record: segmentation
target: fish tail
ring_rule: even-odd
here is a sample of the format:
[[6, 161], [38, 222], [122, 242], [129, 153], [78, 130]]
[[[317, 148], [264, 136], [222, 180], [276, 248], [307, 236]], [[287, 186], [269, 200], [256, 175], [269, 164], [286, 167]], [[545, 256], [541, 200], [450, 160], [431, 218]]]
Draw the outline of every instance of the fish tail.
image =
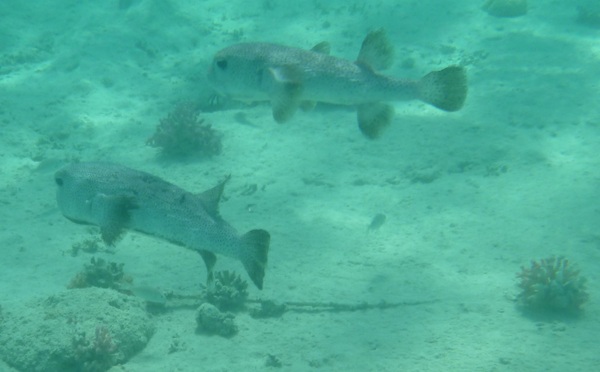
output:
[[270, 240], [270, 234], [264, 230], [256, 229], [248, 232], [241, 237], [243, 250], [242, 255], [242, 262], [249, 276], [258, 289], [263, 289], [263, 278], [264, 278]]
[[447, 111], [457, 111], [463, 106], [467, 93], [467, 78], [464, 68], [460, 66], [451, 66], [439, 71], [433, 71], [426, 75], [419, 81], [418, 86], [419, 98], [423, 101], [428, 103], [440, 109]]

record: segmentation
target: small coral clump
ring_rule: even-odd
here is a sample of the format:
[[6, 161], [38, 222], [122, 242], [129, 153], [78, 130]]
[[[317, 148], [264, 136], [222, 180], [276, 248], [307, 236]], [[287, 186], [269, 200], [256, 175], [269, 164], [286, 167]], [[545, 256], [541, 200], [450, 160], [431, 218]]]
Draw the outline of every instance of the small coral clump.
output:
[[68, 286], [69, 289], [78, 288], [96, 287], [113, 289], [117, 290], [121, 290], [124, 284], [126, 286], [131, 284], [132, 279], [124, 273], [123, 268], [124, 264], [112, 262], [108, 262], [100, 258], [91, 257], [90, 264], [86, 264], [83, 271], [79, 272], [71, 281]]
[[532, 261], [530, 268], [522, 267], [522, 271], [517, 275], [520, 279], [519, 286], [522, 290], [517, 299], [518, 303], [523, 309], [539, 312], [576, 313], [580, 311], [582, 306], [588, 299], [588, 294], [586, 290], [586, 278], [579, 276], [580, 271], [564, 257], [551, 257], [538, 261]]
[[79, 334], [74, 337], [73, 341], [73, 345], [75, 352], [75, 358], [76, 370], [84, 372], [102, 372], [106, 371], [111, 367], [116, 364], [116, 354], [118, 350], [112, 339], [111, 333], [108, 326], [100, 325], [96, 327], [94, 340], [87, 339], [85, 334]]
[[210, 124], [206, 123], [204, 119], [198, 118], [198, 112], [194, 105], [189, 103], [179, 104], [166, 118], [161, 119], [154, 135], [147, 140], [147, 145], [161, 148], [163, 155], [171, 157], [183, 157], [195, 155], [208, 156], [216, 155], [220, 153], [222, 148], [221, 141], [221, 135], [212, 128]]
[[86, 239], [82, 241], [74, 243], [69, 251], [70, 255], [74, 257], [78, 255], [80, 251], [87, 253], [91, 253], [91, 254], [99, 252], [105, 250], [101, 245], [101, 240], [95, 237], [95, 238]]
[[234, 272], [225, 270], [214, 273], [214, 283], [207, 291], [206, 295], [207, 301], [214, 305], [222, 311], [231, 311], [238, 310], [244, 307], [244, 304], [248, 296], [247, 288], [248, 286], [247, 282]]
[[238, 333], [238, 328], [235, 323], [233, 314], [221, 312], [217, 307], [209, 303], [203, 303], [197, 310], [196, 317], [197, 327], [197, 331], [201, 333], [221, 335], [220, 336], [228, 338], [233, 336]]

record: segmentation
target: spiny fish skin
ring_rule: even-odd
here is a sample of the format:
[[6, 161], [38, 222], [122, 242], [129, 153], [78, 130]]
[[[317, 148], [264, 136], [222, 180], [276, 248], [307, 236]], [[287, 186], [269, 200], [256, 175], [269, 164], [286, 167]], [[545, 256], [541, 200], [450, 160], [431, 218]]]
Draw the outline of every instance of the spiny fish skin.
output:
[[467, 93], [467, 78], [463, 67], [451, 66], [441, 70], [431, 72], [419, 80], [408, 80], [398, 79], [380, 74], [375, 70], [386, 68], [391, 64], [393, 51], [384, 31], [380, 29], [371, 32], [366, 36], [356, 62], [328, 55], [328, 46], [322, 43], [309, 50], [268, 43], [241, 43], [227, 47], [216, 53], [208, 72], [208, 80], [219, 94], [245, 101], [271, 101], [274, 119], [280, 123], [289, 120], [298, 108], [311, 108], [317, 102], [356, 106], [360, 130], [369, 138], [376, 138], [382, 129], [389, 124], [393, 116], [393, 108], [383, 102], [419, 99], [445, 111], [457, 111], [463, 106]]
[[219, 93], [239, 100], [262, 101], [269, 100], [277, 80], [268, 75], [279, 73], [278, 68], [289, 69], [289, 79], [297, 79], [302, 84], [302, 100], [345, 105], [354, 105], [369, 102], [415, 99], [418, 95], [416, 82], [409, 80], [398, 80], [378, 74], [367, 66], [361, 66], [355, 62], [308, 50], [267, 43], [241, 43], [226, 48], [217, 53], [209, 70], [209, 80]]
[[[126, 228], [165, 239], [173, 243], [185, 246], [201, 253], [206, 262], [206, 255], [220, 254], [240, 259], [257, 287], [262, 288], [270, 236], [265, 230], [253, 230], [242, 236], [238, 235], [234, 228], [221, 218], [218, 213], [218, 202], [225, 182], [201, 194], [192, 194], [156, 176], [115, 164], [103, 163], [76, 163], [64, 167], [55, 173], [58, 206], [65, 217], [75, 222], [100, 226], [104, 241], [112, 245]], [[207, 262], [207, 268], [211, 271], [214, 260], [211, 265]]]

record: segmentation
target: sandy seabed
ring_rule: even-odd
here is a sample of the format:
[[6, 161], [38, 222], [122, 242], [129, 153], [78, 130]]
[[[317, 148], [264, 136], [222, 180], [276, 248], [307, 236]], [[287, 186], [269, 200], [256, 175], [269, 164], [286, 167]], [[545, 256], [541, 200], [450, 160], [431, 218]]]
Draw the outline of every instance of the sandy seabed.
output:
[[[256, 228], [268, 229], [272, 238], [264, 291], [250, 288], [250, 298], [278, 301], [348, 304], [401, 304], [385, 310], [286, 312], [281, 318], [255, 319], [243, 312], [236, 315], [239, 333], [231, 339], [197, 334], [193, 308], [175, 307], [151, 317], [156, 329], [144, 350], [111, 371], [217, 371], [277, 369], [275, 359], [283, 370], [462, 371], [591, 371], [598, 367], [600, 232], [599, 186], [600, 110], [598, 104], [600, 63], [599, 30], [577, 22], [577, 4], [539, 1], [519, 18], [496, 18], [484, 13], [477, 2], [330, 2], [285, 5], [278, 1], [191, 1], [21, 2], [4, 0], [0, 5], [0, 170], [0, 314], [12, 312], [24, 304], [61, 293], [92, 256], [68, 254], [73, 244], [90, 238], [95, 233], [62, 217], [56, 205], [53, 172], [70, 161], [108, 160], [152, 173], [189, 190], [206, 190], [231, 173], [220, 214], [241, 232]], [[396, 63], [386, 74], [413, 79], [456, 62], [467, 66], [470, 92], [463, 110], [448, 114], [419, 102], [397, 102], [394, 122], [378, 141], [362, 138], [352, 109], [322, 105], [310, 112], [299, 112], [290, 122], [280, 126], [272, 120], [269, 106], [236, 104], [200, 115], [224, 136], [222, 154], [211, 158], [167, 162], [145, 143], [161, 120], [179, 101], [206, 101], [211, 93], [204, 74], [215, 51], [241, 41], [267, 41], [307, 48], [325, 39], [332, 42], [332, 54], [354, 60], [366, 31], [383, 26], [396, 47]], [[577, 264], [588, 281], [589, 302], [578, 319], [531, 319], [515, 309], [516, 274], [532, 260], [561, 254]], [[110, 253], [96, 255], [122, 264], [135, 281], [173, 293], [196, 294], [206, 274], [199, 254], [147, 236], [129, 232]], [[245, 274], [239, 262], [221, 256], [217, 267]], [[380, 212], [388, 217], [379, 230], [367, 230], [372, 218]]]

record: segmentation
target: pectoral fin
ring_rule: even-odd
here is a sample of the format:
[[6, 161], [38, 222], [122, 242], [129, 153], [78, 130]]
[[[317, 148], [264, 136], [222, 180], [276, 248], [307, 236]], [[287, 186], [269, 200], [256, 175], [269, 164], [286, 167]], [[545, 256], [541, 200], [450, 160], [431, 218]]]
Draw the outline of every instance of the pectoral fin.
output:
[[113, 245], [122, 235], [127, 227], [130, 220], [130, 210], [137, 208], [134, 198], [128, 195], [110, 195], [100, 194], [95, 196], [91, 202], [92, 213], [100, 228], [102, 240], [109, 245]]
[[300, 104], [302, 95], [303, 88], [301, 72], [293, 66], [282, 66], [269, 69], [273, 82], [270, 93], [273, 116], [276, 122], [281, 123], [285, 122], [291, 118], [297, 110]]
[[364, 135], [370, 139], [374, 139], [378, 137], [385, 128], [390, 124], [394, 114], [394, 110], [392, 106], [384, 103], [373, 103], [357, 106], [357, 118], [360, 130]]

